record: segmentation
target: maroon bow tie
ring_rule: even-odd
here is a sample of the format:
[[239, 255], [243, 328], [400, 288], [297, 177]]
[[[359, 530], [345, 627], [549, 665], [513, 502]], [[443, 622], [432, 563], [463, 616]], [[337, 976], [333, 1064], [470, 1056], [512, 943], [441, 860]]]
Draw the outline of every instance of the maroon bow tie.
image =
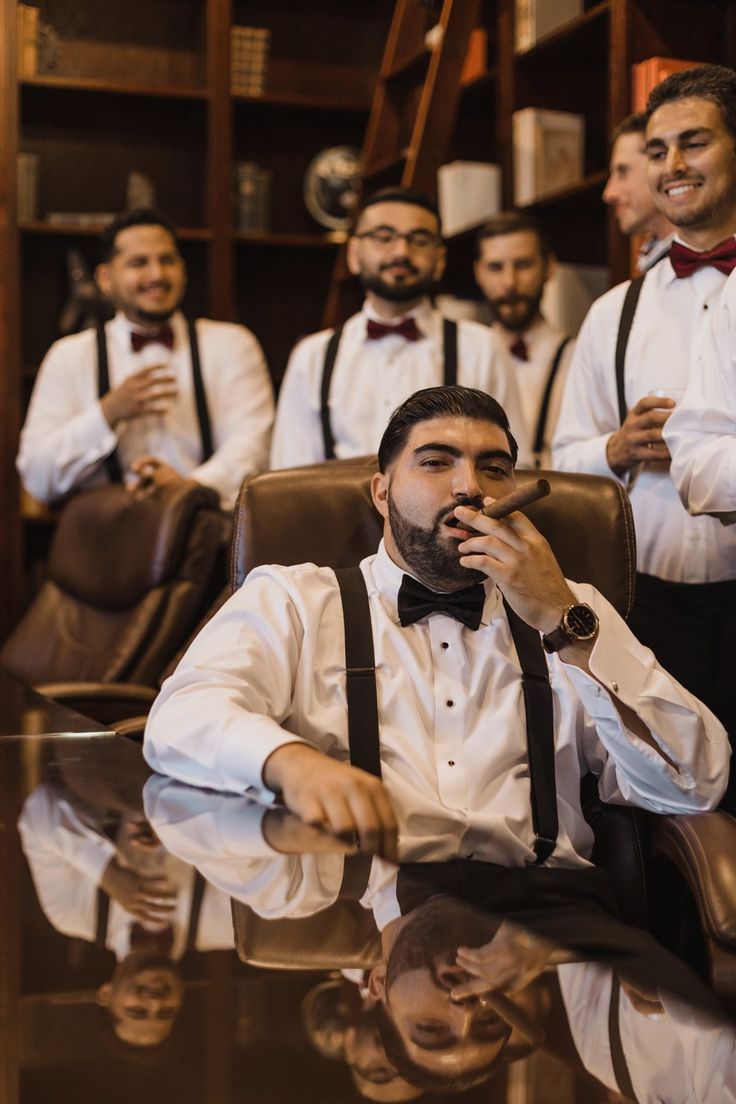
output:
[[730, 237], [712, 249], [700, 252], [692, 250], [676, 241], [672, 243], [669, 255], [672, 266], [678, 278], [687, 277], [700, 268], [707, 266], [714, 267], [724, 274], [729, 275], [736, 266], [736, 238]]
[[162, 929], [153, 931], [146, 929], [136, 921], [130, 928], [130, 951], [146, 950], [170, 957], [174, 939], [173, 927], [169, 924]]
[[509, 348], [514, 357], [523, 361], [528, 361], [529, 358], [527, 345], [524, 338], [519, 334], [513, 343]]
[[171, 349], [173, 348], [174, 338], [172, 326], [165, 324], [155, 330], [141, 331], [131, 330], [131, 344], [133, 352], [139, 352], [149, 344], [156, 343], [161, 344]]
[[422, 334], [413, 318], [409, 317], [394, 325], [388, 325], [369, 318], [367, 322], [367, 340], [376, 340], [388, 335], [397, 334], [409, 341], [415, 341], [422, 338]]

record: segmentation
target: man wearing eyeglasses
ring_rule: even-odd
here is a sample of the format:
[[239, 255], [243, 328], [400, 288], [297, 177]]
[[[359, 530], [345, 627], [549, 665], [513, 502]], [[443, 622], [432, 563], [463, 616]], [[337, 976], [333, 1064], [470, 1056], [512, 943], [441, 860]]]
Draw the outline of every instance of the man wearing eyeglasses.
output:
[[[299, 342], [292, 353], [281, 388], [271, 454], [271, 467], [284, 468], [375, 453], [390, 414], [414, 391], [434, 385], [457, 383], [489, 393], [505, 408], [516, 431], [525, 425], [511, 357], [503, 343], [487, 327], [471, 321], [449, 322], [435, 310], [429, 297], [445, 270], [446, 255], [437, 208], [424, 194], [397, 187], [378, 191], [364, 201], [348, 243], [347, 262], [351, 273], [359, 279], [365, 293], [364, 307], [341, 327], [313, 334]], [[525, 438], [520, 441], [520, 466], [528, 466], [529, 452]]]

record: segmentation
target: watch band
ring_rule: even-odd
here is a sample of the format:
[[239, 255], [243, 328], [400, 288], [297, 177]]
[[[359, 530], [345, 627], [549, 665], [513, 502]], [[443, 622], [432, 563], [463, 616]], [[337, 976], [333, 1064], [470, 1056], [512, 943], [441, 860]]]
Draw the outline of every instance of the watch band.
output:
[[[543, 646], [548, 653], [557, 652], [568, 644], [594, 639], [598, 629], [599, 622], [594, 610], [585, 603], [576, 603], [567, 607], [563, 612], [560, 624], [553, 630], [542, 637]], [[570, 617], [571, 613], [584, 620], [589, 622], [591, 628], [587, 631], [574, 628], [574, 618]]]

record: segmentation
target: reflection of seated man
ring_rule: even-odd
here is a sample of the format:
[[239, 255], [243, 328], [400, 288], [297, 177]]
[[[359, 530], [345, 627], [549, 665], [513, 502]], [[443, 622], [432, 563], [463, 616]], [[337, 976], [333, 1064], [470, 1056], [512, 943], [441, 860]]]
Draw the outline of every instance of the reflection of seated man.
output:
[[67, 936], [80, 938], [111, 950], [118, 961], [111, 980], [98, 989], [98, 1003], [110, 1013], [118, 1039], [131, 1045], [148, 1047], [160, 1044], [167, 1038], [182, 1006], [183, 988], [175, 962], [188, 950], [233, 947], [229, 899], [208, 886], [202, 895], [192, 867], [166, 852], [143, 815], [131, 811], [121, 817], [113, 840], [104, 834], [93, 816], [76, 808], [64, 793], [42, 784], [27, 798], [18, 824], [22, 842], [42, 909], [53, 926]]
[[515, 446], [503, 409], [483, 392], [455, 387], [419, 391], [396, 411], [382, 440], [373, 488], [374, 504], [384, 519], [384, 539], [377, 554], [363, 561], [375, 650], [382, 781], [348, 764], [344, 639], [339, 592], [333, 570], [310, 565], [258, 568], [201, 632], [155, 702], [147, 726], [144, 754], [153, 768], [194, 784], [270, 798], [277, 791], [301, 817], [340, 833], [357, 832], [364, 849], [394, 854], [398, 819], [402, 849], [416, 859], [473, 858], [514, 867], [536, 861], [520, 665], [501, 595], [528, 627], [528, 638], [545, 665], [539, 634], [546, 634], [555, 742], [557, 837], [538, 874], [555, 867], [585, 876], [593, 839], [580, 807], [580, 775], [593, 770], [602, 800], [639, 805], [657, 812], [695, 812], [715, 807], [724, 789], [729, 751], [724, 731], [709, 711], [665, 672], [593, 586], [566, 581], [547, 543], [521, 512], [494, 521], [477, 511], [484, 502], [513, 490]]

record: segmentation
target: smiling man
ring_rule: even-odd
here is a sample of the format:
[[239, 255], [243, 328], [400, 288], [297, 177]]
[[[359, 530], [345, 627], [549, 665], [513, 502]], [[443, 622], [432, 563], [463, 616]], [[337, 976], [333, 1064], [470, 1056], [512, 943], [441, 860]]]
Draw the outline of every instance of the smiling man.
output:
[[281, 468], [375, 453], [389, 415], [409, 394], [422, 387], [457, 382], [490, 393], [505, 407], [516, 428], [523, 460], [529, 460], [520, 403], [511, 358], [504, 344], [483, 325], [470, 321], [449, 322], [434, 309], [429, 297], [444, 272], [446, 255], [437, 208], [425, 195], [403, 188], [386, 188], [365, 199], [346, 249], [349, 270], [360, 282], [365, 294], [364, 308], [336, 330], [325, 330], [305, 338], [293, 350], [280, 391], [270, 465]]
[[273, 414], [272, 388], [261, 347], [252, 333], [240, 326], [203, 319], [189, 323], [180, 310], [186, 287], [186, 270], [172, 223], [154, 210], [135, 210], [118, 217], [103, 234], [104, 261], [97, 269], [98, 284], [117, 310], [114, 319], [102, 327], [63, 338], [51, 347], [40, 368], [22, 434], [17, 464], [24, 485], [34, 497], [48, 503], [79, 489], [121, 480], [144, 494], [159, 485], [190, 479], [216, 490], [224, 509], [231, 509], [243, 478], [266, 467]]
[[[654, 89], [649, 100], [646, 139], [650, 186], [657, 206], [678, 231], [669, 255], [641, 278], [612, 289], [593, 305], [580, 331], [552, 449], [558, 468], [617, 477], [628, 490], [635, 517], [639, 574], [631, 625], [640, 640], [653, 649], [661, 663], [714, 711], [734, 739], [736, 732], [736, 684], [731, 674], [730, 657], [736, 644], [736, 532], [710, 517], [689, 517], [670, 477], [670, 455], [661, 431], [697, 368], [699, 351], [713, 308], [736, 261], [733, 238], [736, 227], [736, 71], [719, 66], [703, 66], [672, 75]], [[727, 808], [736, 809], [736, 796], [729, 794]]]
[[[460, 856], [513, 867], [544, 863], [566, 875], [588, 874], [592, 836], [580, 808], [580, 775], [592, 770], [603, 799], [636, 804], [661, 812], [708, 810], [720, 799], [729, 756], [725, 733], [712, 715], [663, 671], [595, 588], [565, 580], [547, 542], [521, 512], [497, 522], [479, 513], [480, 506], [513, 490], [516, 444], [503, 411], [491, 397], [473, 389], [439, 387], [416, 392], [394, 413], [382, 439], [372, 487], [374, 504], [384, 520], [384, 537], [377, 553], [364, 560], [355, 576], [357, 610], [363, 601], [375, 651], [377, 729], [365, 734], [380, 758], [382, 779], [349, 765], [343, 616], [336, 572], [313, 565], [258, 567], [200, 633], [151, 708], [143, 754], [154, 769], [189, 783], [270, 800], [277, 793], [302, 819], [340, 834], [357, 834], [363, 849], [392, 857], [398, 852], [438, 860]], [[527, 725], [518, 654], [530, 654], [551, 680], [541, 733], [536, 716]], [[554, 791], [534, 792], [545, 816], [531, 814], [528, 748], [554, 733]]]

